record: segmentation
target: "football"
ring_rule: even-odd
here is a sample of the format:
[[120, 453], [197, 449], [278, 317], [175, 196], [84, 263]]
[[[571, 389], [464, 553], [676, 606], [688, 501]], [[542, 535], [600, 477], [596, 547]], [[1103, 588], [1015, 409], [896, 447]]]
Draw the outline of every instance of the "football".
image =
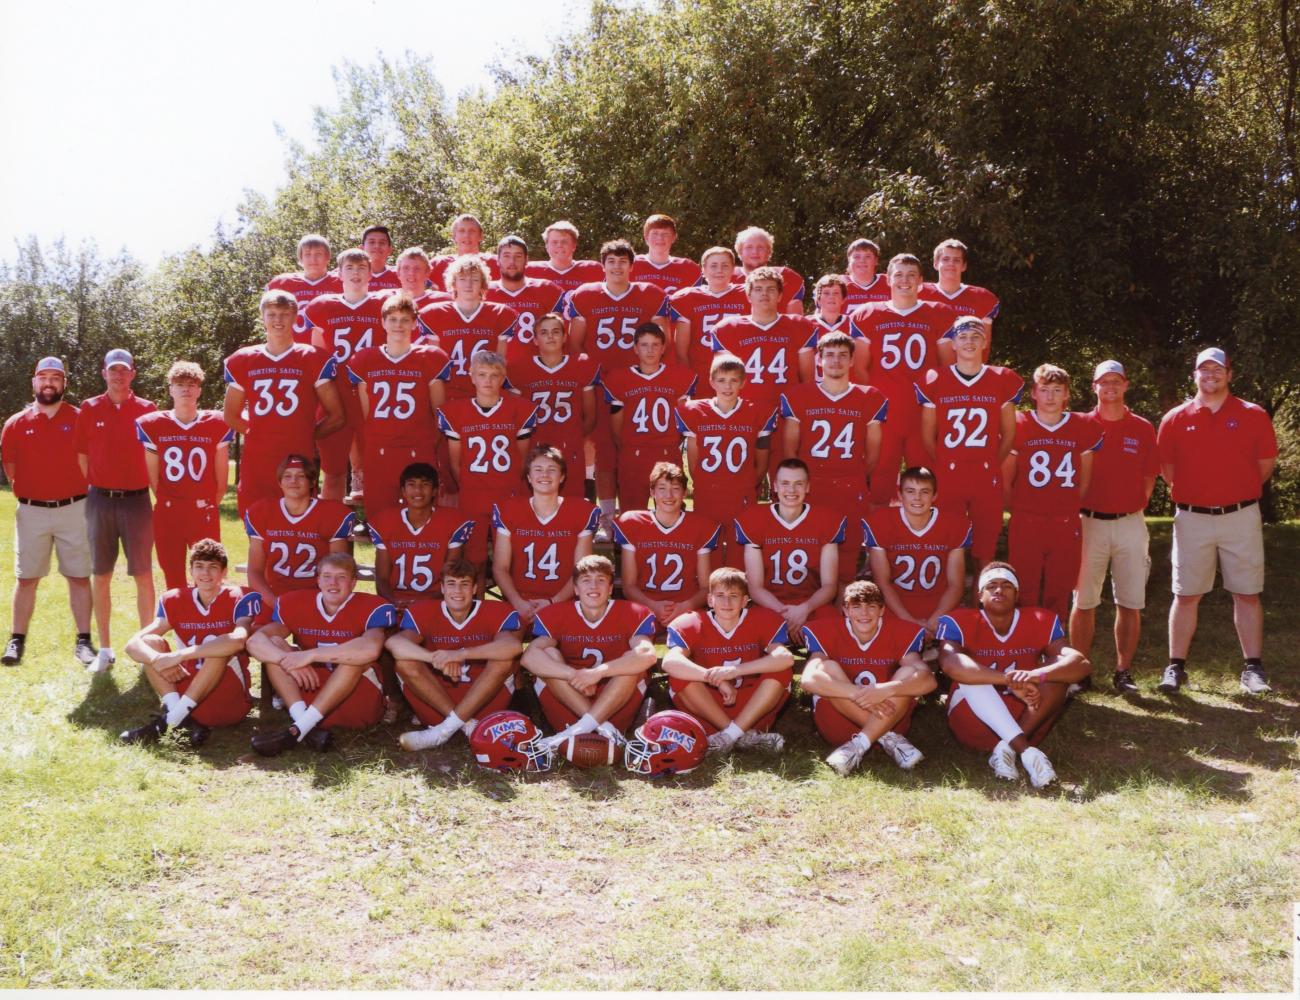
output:
[[622, 747], [604, 736], [594, 733], [590, 733], [571, 737], [562, 744], [562, 753], [566, 760], [580, 768], [591, 768], [609, 766], [622, 761], [623, 756]]

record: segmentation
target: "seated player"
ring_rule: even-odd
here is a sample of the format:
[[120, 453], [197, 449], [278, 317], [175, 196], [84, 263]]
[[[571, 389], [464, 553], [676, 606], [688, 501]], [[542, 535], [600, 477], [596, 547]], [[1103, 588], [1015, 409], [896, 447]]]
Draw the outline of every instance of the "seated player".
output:
[[441, 746], [460, 730], [468, 739], [481, 717], [506, 708], [514, 691], [517, 658], [522, 651], [519, 615], [503, 602], [476, 599], [478, 581], [475, 566], [456, 557], [442, 564], [442, 600], [418, 600], [403, 613], [399, 633], [388, 638], [386, 647], [393, 656], [405, 697], [426, 729], [402, 733], [399, 743], [405, 751], [413, 751]]
[[559, 314], [563, 307], [564, 290], [552, 281], [526, 275], [528, 244], [518, 235], [508, 235], [500, 240], [497, 246], [497, 256], [500, 266], [500, 277], [492, 283], [485, 296], [485, 301], [507, 307], [517, 314], [517, 322], [506, 348], [507, 363], [512, 366], [533, 356], [536, 352], [534, 345], [534, 334], [539, 321], [548, 314]]
[[301, 271], [278, 274], [265, 285], [267, 291], [286, 291], [294, 296], [297, 303], [298, 316], [294, 326], [295, 339], [305, 343], [310, 341], [310, 327], [304, 315], [305, 307], [318, 296], [324, 294], [336, 294], [342, 292], [342, 285], [338, 276], [329, 272], [331, 252], [330, 244], [325, 237], [317, 234], [307, 234], [298, 241], [297, 258]]
[[701, 256], [703, 284], [679, 289], [669, 298], [669, 316], [673, 323], [673, 342], [678, 363], [691, 369], [697, 377], [695, 395], [704, 395], [714, 355], [712, 337], [713, 327], [726, 316], [744, 316], [750, 312], [750, 304], [743, 287], [731, 283], [735, 262], [734, 253], [726, 247], [715, 246], [708, 249]]
[[320, 560], [329, 553], [348, 553], [355, 516], [342, 502], [316, 498], [317, 469], [314, 463], [304, 455], [290, 454], [284, 458], [276, 474], [281, 493], [279, 500], [258, 500], [243, 518], [249, 541], [247, 574], [250, 588], [261, 594], [267, 614], [273, 611], [280, 597], [294, 590], [317, 590], [317, 573]]
[[663, 362], [666, 340], [661, 326], [648, 322], [637, 327], [635, 337], [636, 365], [603, 369], [600, 378], [611, 414], [611, 430], [617, 446], [618, 464], [617, 476], [618, 506], [621, 511], [645, 510], [651, 469], [663, 462], [681, 465], [682, 437], [673, 416], [676, 403], [686, 400], [693, 389], [695, 378], [688, 368]]
[[[127, 655], [142, 665], [146, 679], [162, 701], [162, 711], [143, 726], [123, 732], [119, 738], [126, 743], [154, 742], [171, 727], [182, 726], [188, 729], [190, 745], [197, 747], [207, 741], [212, 727], [234, 725], [246, 717], [250, 708], [248, 659], [243, 651], [254, 619], [261, 613], [260, 594], [224, 584], [229, 561], [224, 546], [210, 538], [200, 540], [190, 549], [189, 562], [192, 587], [167, 590], [161, 597], [154, 620], [135, 634], [125, 646]], [[180, 648], [173, 651], [164, 636], [174, 630]]]
[[966, 553], [971, 546], [972, 530], [969, 522], [961, 513], [935, 507], [937, 480], [932, 471], [923, 467], [910, 467], [901, 474], [899, 489], [900, 507], [881, 507], [861, 521], [872, 579], [881, 590], [886, 608], [896, 619], [922, 627], [932, 640], [940, 618], [961, 603], [966, 584]]
[[890, 291], [885, 274], [876, 271], [880, 257], [880, 248], [874, 241], [863, 238], [853, 239], [846, 249], [847, 270], [845, 276], [847, 282], [845, 308], [850, 314], [859, 307], [869, 302], [886, 301], [890, 300]]
[[304, 741], [317, 750], [329, 749], [332, 728], [362, 728], [379, 724], [384, 714], [385, 701], [377, 667], [388, 629], [397, 624], [397, 610], [381, 597], [356, 591], [357, 569], [354, 559], [346, 553], [329, 553], [318, 563], [317, 591], [297, 590], [282, 596], [270, 622], [248, 638], [248, 653], [265, 664], [271, 684], [288, 709], [293, 722], [288, 728], [256, 734], [251, 740], [254, 751], [264, 756], [275, 756]]
[[778, 466], [774, 479], [774, 503], [750, 507], [734, 520], [737, 544], [743, 546], [745, 570], [752, 601], [781, 615], [791, 630], [799, 629], [814, 616], [838, 615], [832, 604], [838, 589], [838, 547], [845, 535], [845, 518], [826, 507], [809, 505], [805, 500], [808, 493], [808, 468], [800, 459], [786, 459]]
[[814, 722], [824, 739], [836, 747], [826, 762], [842, 776], [856, 768], [874, 741], [883, 747], [901, 769], [909, 770], [923, 759], [923, 754], [905, 738], [917, 699], [935, 689], [937, 681], [920, 656], [925, 637], [924, 630], [887, 612], [881, 589], [870, 581], [854, 581], [844, 590], [843, 617], [825, 618], [804, 627], [804, 640], [809, 652], [800, 685], [812, 694]]
[[623, 734], [636, 715], [645, 695], [647, 674], [658, 658], [653, 644], [654, 620], [646, 609], [630, 601], [612, 599], [614, 567], [604, 556], [590, 555], [578, 561], [573, 572], [577, 601], [545, 607], [536, 616], [532, 636], [520, 662], [536, 677], [535, 686], [545, 718], [557, 733], [544, 742], [553, 750], [571, 737], [596, 732], [620, 744], [625, 742]]
[[992, 561], [980, 574], [978, 585], [979, 608], [956, 609], [939, 621], [940, 668], [955, 682], [948, 699], [948, 725], [961, 745], [980, 751], [993, 751], [988, 762], [998, 778], [1015, 781], [1017, 753], [1033, 787], [1040, 788], [1057, 779], [1051, 763], [1038, 746], [1066, 707], [1069, 686], [1091, 675], [1091, 665], [1081, 652], [1068, 647], [1058, 615], [1044, 608], [1017, 607], [1019, 582], [1010, 564]]
[[709, 750], [727, 753], [734, 749], [760, 749], [779, 753], [784, 747], [783, 736], [769, 731], [790, 692], [794, 657], [787, 646], [787, 628], [780, 616], [762, 607], [747, 606], [748, 590], [743, 572], [726, 566], [715, 571], [708, 577], [707, 594], [708, 611], [694, 610], [673, 618], [668, 626], [667, 650], [663, 663], [674, 705], [697, 717], [709, 733]]
[[616, 520], [614, 528], [615, 542], [620, 547], [622, 587], [625, 597], [650, 609], [661, 628], [677, 617], [705, 606], [711, 569], [711, 558], [721, 534], [718, 523], [684, 508], [687, 478], [679, 465], [660, 461], [650, 472], [649, 481], [652, 509], [626, 511]]
[[519, 613], [523, 627], [530, 628], [537, 613], [547, 606], [569, 602], [574, 595], [573, 566], [592, 552], [592, 539], [598, 519], [598, 508], [585, 500], [561, 495], [569, 467], [557, 449], [547, 445], [536, 445], [525, 458], [526, 482], [532, 495], [503, 501], [493, 506], [493, 576], [504, 598]]
[[778, 312], [803, 316], [804, 278], [794, 269], [780, 265], [771, 265], [771, 258], [774, 247], [774, 236], [760, 227], [751, 226], [736, 234], [735, 251], [740, 263], [733, 272], [733, 284], [748, 286], [748, 278], [759, 268], [769, 268], [781, 273], [780, 298], [777, 306]]
[[377, 592], [401, 611], [417, 600], [435, 600], [441, 596], [439, 583], [443, 564], [460, 558], [463, 547], [473, 529], [473, 522], [458, 510], [434, 507], [438, 479], [436, 469], [429, 463], [413, 463], [401, 471], [399, 478], [402, 506], [388, 509], [368, 520], [367, 525], [375, 550], [375, 580]]
[[647, 218], [643, 225], [643, 239], [647, 247], [647, 253], [635, 255], [631, 276], [632, 281], [645, 282], [659, 287], [667, 294], [695, 285], [701, 277], [701, 268], [690, 259], [671, 256], [672, 247], [678, 235], [675, 220], [666, 214], [656, 213]]

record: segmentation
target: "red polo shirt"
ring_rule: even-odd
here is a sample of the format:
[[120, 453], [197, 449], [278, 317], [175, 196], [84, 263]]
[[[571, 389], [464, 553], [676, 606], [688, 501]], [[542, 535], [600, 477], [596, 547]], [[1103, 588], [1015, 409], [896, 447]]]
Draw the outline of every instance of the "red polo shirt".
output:
[[1157, 438], [1160, 464], [1173, 467], [1173, 498], [1174, 502], [1205, 506], [1222, 506], [1261, 497], [1262, 485], [1258, 461], [1277, 456], [1276, 439], [1270, 416], [1260, 407], [1230, 394], [1216, 413], [1192, 399], [1168, 412], [1161, 421]]
[[139, 398], [132, 393], [120, 404], [114, 404], [106, 393], [86, 400], [81, 406], [74, 437], [77, 452], [88, 456], [89, 482], [100, 489], [113, 490], [132, 490], [148, 488], [149, 484], [143, 449], [136, 432], [135, 419], [158, 408], [153, 402]]
[[13, 488], [15, 497], [49, 501], [66, 499], [87, 493], [87, 481], [80, 471], [75, 444], [75, 432], [79, 411], [75, 406], [63, 401], [53, 417], [46, 417], [33, 403], [7, 420], [0, 435], [0, 449], [3, 453], [3, 461], [14, 468]]
[[1120, 420], [1104, 420], [1095, 407], [1090, 415], [1103, 430], [1103, 445], [1094, 455], [1090, 485], [1080, 504], [1083, 508], [1101, 513], [1128, 514], [1143, 511], [1147, 501], [1143, 478], [1158, 476], [1160, 471], [1155, 431], [1150, 422], [1126, 409]]

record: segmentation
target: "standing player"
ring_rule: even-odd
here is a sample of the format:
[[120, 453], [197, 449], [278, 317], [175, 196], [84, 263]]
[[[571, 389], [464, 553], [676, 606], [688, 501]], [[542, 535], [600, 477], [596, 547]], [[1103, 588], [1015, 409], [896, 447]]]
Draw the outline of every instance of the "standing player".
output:
[[140, 440], [143, 444], [149, 480], [154, 493], [154, 535], [157, 558], [168, 588], [184, 588], [186, 581], [187, 549], [201, 540], [220, 537], [219, 505], [227, 489], [229, 443], [234, 436], [219, 412], [197, 409], [205, 373], [193, 362], [177, 361], [170, 367], [167, 378], [174, 409], [147, 413], [136, 420]]
[[451, 301], [451, 295], [443, 289], [442, 284], [430, 285], [431, 265], [428, 256], [422, 248], [417, 246], [406, 249], [397, 258], [396, 270], [400, 284], [400, 290], [408, 294], [414, 302], [417, 312], [437, 302]]
[[647, 673], [657, 660], [653, 639], [655, 628], [652, 614], [633, 602], [612, 598], [614, 567], [604, 556], [590, 555], [578, 561], [572, 574], [577, 600], [544, 608], [536, 615], [531, 640], [520, 661], [536, 678], [535, 686], [544, 715], [556, 734], [544, 741], [552, 751], [572, 736], [595, 732], [620, 744], [645, 695]]
[[1016, 780], [1016, 754], [1036, 789], [1057, 780], [1052, 764], [1038, 746], [1066, 706], [1069, 685], [1089, 677], [1092, 665], [1081, 653], [1067, 646], [1059, 618], [1047, 609], [1017, 605], [1019, 583], [1011, 565], [993, 561], [982, 570], [978, 583], [979, 607], [956, 609], [939, 623], [940, 667], [955, 683], [948, 700], [948, 725], [959, 743], [973, 750], [993, 752], [988, 761], [998, 779]]
[[845, 308], [850, 314], [859, 307], [868, 303], [889, 301], [891, 294], [886, 276], [876, 270], [880, 257], [879, 246], [872, 240], [861, 238], [852, 241], [846, 249], [847, 272], [845, 276], [847, 282]]
[[351, 555], [331, 552], [319, 564], [316, 591], [300, 590], [285, 595], [278, 603], [271, 622], [248, 638], [247, 652], [265, 664], [270, 682], [287, 707], [293, 723], [285, 729], [263, 732], [252, 737], [252, 749], [264, 756], [275, 756], [303, 741], [320, 752], [332, 745], [331, 728], [363, 728], [378, 724], [384, 715], [384, 699], [377, 662], [383, 650], [386, 630], [398, 624], [396, 610], [379, 596], [356, 591], [357, 569]]
[[[120, 741], [131, 744], [155, 741], [171, 727], [187, 727], [191, 746], [200, 746], [209, 738], [211, 727], [236, 725], [246, 717], [251, 706], [249, 669], [245, 646], [253, 622], [263, 611], [259, 593], [224, 584], [229, 559], [222, 543], [206, 537], [195, 544], [189, 555], [191, 586], [166, 591], [158, 603], [154, 619], [131, 638], [125, 648], [126, 654], [143, 667], [146, 680], [161, 700], [161, 712], [142, 726], [120, 733]], [[172, 651], [164, 635], [174, 630], [180, 648]]]
[[778, 312], [803, 316], [804, 280], [800, 274], [789, 267], [771, 264], [771, 258], [774, 247], [774, 237], [762, 228], [751, 226], [737, 233], [735, 241], [735, 251], [740, 263], [733, 272], [733, 284], [744, 285], [748, 292], [750, 275], [760, 268], [771, 268], [780, 272], [779, 299], [776, 306]]
[[744, 564], [751, 598], [755, 603], [779, 613], [791, 629], [799, 629], [815, 615], [833, 614], [838, 581], [838, 548], [845, 534], [845, 518], [828, 507], [810, 505], [804, 501], [808, 493], [808, 468], [800, 459], [784, 459], [775, 471], [773, 504], [750, 507], [734, 520], [737, 543], [744, 547]]
[[435, 411], [444, 401], [444, 384], [451, 371], [447, 355], [437, 346], [411, 344], [417, 321], [415, 303], [405, 291], [390, 294], [380, 311], [386, 336], [385, 344], [359, 351], [344, 365], [350, 381], [356, 386], [364, 419], [364, 468], [370, 470], [365, 496], [366, 519], [400, 503], [400, 472], [413, 462], [434, 462], [437, 431]]
[[294, 296], [298, 312], [294, 327], [295, 339], [302, 343], [310, 342], [310, 327], [305, 318], [305, 307], [319, 295], [342, 293], [343, 287], [338, 275], [329, 272], [331, 251], [328, 239], [318, 234], [307, 234], [298, 241], [297, 258], [301, 271], [283, 273], [272, 278], [266, 285], [267, 291], [285, 290]]
[[979, 286], [967, 285], [962, 282], [962, 276], [967, 268], [967, 246], [958, 239], [946, 239], [936, 246], [933, 253], [933, 263], [938, 279], [935, 283], [925, 282], [918, 293], [921, 300], [941, 302], [953, 307], [959, 314], [979, 318], [985, 324], [988, 342], [984, 349], [987, 358], [992, 338], [992, 324], [999, 311], [999, 299], [993, 292]]
[[1059, 616], [1068, 616], [1071, 595], [1078, 578], [1081, 557], [1080, 498], [1087, 493], [1091, 479], [1093, 454], [1104, 442], [1101, 427], [1086, 414], [1073, 414], [1066, 409], [1069, 399], [1069, 375], [1056, 365], [1044, 364], [1034, 371], [1032, 393], [1035, 410], [1017, 413], [1014, 448], [1003, 463], [1004, 494], [1011, 517], [1008, 532], [1008, 553], [1020, 579], [1020, 592], [1026, 605], [1045, 607]]
[[1131, 672], [1140, 634], [1149, 567], [1148, 532], [1143, 513], [1149, 501], [1159, 469], [1155, 430], [1149, 422], [1131, 412], [1123, 401], [1129, 384], [1122, 364], [1112, 359], [1097, 365], [1092, 382], [1098, 405], [1091, 415], [1102, 429], [1104, 443], [1095, 456], [1089, 490], [1082, 498], [1082, 559], [1069, 622], [1070, 645], [1088, 657], [1094, 638], [1096, 611], [1109, 565], [1115, 606], [1114, 638], [1116, 653], [1115, 691], [1134, 695], [1138, 689]]
[[923, 759], [924, 754], [905, 738], [918, 698], [936, 689], [936, 679], [920, 657], [926, 633], [914, 623], [887, 613], [883, 594], [873, 581], [854, 581], [844, 590], [844, 617], [830, 617], [805, 625], [803, 635], [809, 653], [800, 684], [813, 695], [813, 718], [821, 736], [836, 748], [826, 761], [841, 776], [854, 771], [873, 743], [878, 743], [902, 770], [910, 770]]
[[648, 253], [635, 256], [630, 279], [635, 282], [644, 282], [658, 287], [667, 294], [695, 285], [701, 279], [701, 268], [690, 259], [671, 256], [671, 249], [677, 237], [676, 220], [665, 214], [653, 214], [647, 218], [643, 226], [643, 237]]
[[944, 484], [944, 506], [951, 512], [968, 516], [974, 529], [972, 552], [978, 568], [993, 559], [1002, 524], [1003, 499], [1001, 469], [1015, 442], [1016, 408], [1023, 391], [1023, 380], [1011, 369], [983, 364], [987, 351], [987, 331], [981, 319], [961, 316], [954, 325], [955, 364], [928, 371], [914, 386], [920, 409], [921, 440]]
[[651, 470], [660, 463], [681, 464], [682, 437], [674, 419], [675, 405], [689, 397], [696, 379], [688, 368], [664, 363], [665, 336], [661, 327], [652, 323], [637, 327], [635, 346], [637, 364], [631, 367], [619, 366], [602, 372], [601, 378], [605, 399], [611, 410], [611, 428], [618, 450], [618, 498], [620, 511], [644, 510], [646, 503]]
[[921, 282], [921, 262], [911, 254], [898, 254], [891, 260], [886, 274], [892, 296], [889, 301], [868, 303], [851, 315], [851, 334], [861, 342], [854, 358], [855, 380], [879, 387], [890, 403], [890, 420], [883, 435], [880, 459], [871, 482], [873, 505], [888, 504], [896, 493], [899, 464], [905, 459], [908, 466], [925, 464], [927, 458], [920, 434], [920, 409], [914, 387], [928, 369], [952, 364], [955, 356], [949, 336], [957, 314], [951, 307], [937, 303], [919, 302], [917, 296]]
[[571, 600], [574, 590], [571, 568], [590, 553], [599, 511], [593, 505], [580, 498], [561, 495], [568, 464], [556, 448], [540, 443], [530, 450], [523, 464], [531, 496], [505, 500], [493, 506], [493, 576], [504, 598], [519, 614], [524, 627], [530, 627], [540, 609]]
[[469, 256], [480, 261], [489, 271], [490, 276], [493, 280], [499, 276], [497, 259], [491, 254], [482, 252], [481, 248], [484, 236], [481, 224], [477, 218], [470, 214], [461, 214], [454, 219], [450, 228], [453, 245], [453, 253], [439, 256], [432, 263], [432, 279], [436, 287], [445, 287], [445, 271], [458, 257]]
[[614, 525], [615, 542], [621, 549], [622, 590], [627, 598], [650, 609], [661, 627], [682, 614], [705, 606], [712, 553], [717, 547], [721, 531], [717, 523], [684, 508], [687, 480], [684, 471], [676, 464], [661, 462], [653, 467], [649, 476], [652, 510], [625, 510]]
[[600, 263], [592, 260], [574, 260], [579, 238], [579, 231], [574, 224], [566, 220], [560, 220], [549, 225], [543, 232], [543, 244], [548, 256], [547, 261], [529, 261], [526, 266], [526, 276], [552, 281], [566, 293], [574, 291], [583, 284], [601, 281], [604, 273]]
[[785, 745], [781, 734], [769, 732], [790, 691], [794, 658], [788, 647], [787, 627], [778, 614], [762, 607], [747, 606], [748, 590], [743, 572], [733, 568], [721, 568], [710, 574], [707, 584], [707, 610], [693, 610], [674, 617], [668, 625], [667, 649], [663, 663], [673, 704], [699, 719], [707, 731], [710, 751], [729, 752], [734, 749], [759, 749], [779, 753]]
[[247, 572], [250, 588], [260, 593], [267, 611], [275, 609], [279, 598], [292, 591], [316, 589], [317, 572], [321, 560], [330, 553], [348, 553], [355, 516], [342, 502], [315, 497], [318, 470], [307, 456], [291, 454], [284, 458], [276, 474], [281, 496], [276, 499], [262, 499], [250, 507], [243, 520], [249, 540]]
[[377, 592], [401, 611], [417, 600], [435, 600], [440, 596], [439, 585], [443, 564], [459, 558], [475, 524], [456, 510], [434, 507], [438, 479], [436, 469], [429, 463], [413, 463], [402, 470], [398, 478], [402, 506], [388, 508], [366, 522], [375, 550], [375, 579]]
[[[260, 311], [266, 331], [266, 343], [242, 348], [224, 360], [226, 389], [223, 416], [228, 426], [244, 437], [237, 496], [240, 517], [258, 499], [279, 497], [274, 472], [289, 453], [315, 454], [314, 439], [328, 436], [344, 425], [345, 417], [334, 379], [336, 366], [332, 355], [324, 349], [294, 342], [293, 329], [296, 307], [291, 293], [270, 290], [262, 295]], [[318, 402], [325, 415], [318, 425], [316, 417]]]
[[[392, 252], [393, 246], [389, 229], [385, 226], [373, 225], [363, 231], [360, 246], [367, 256], [369, 263], [368, 292], [386, 292], [400, 287], [400, 280], [395, 270], [388, 265], [388, 260]], [[340, 257], [340, 273], [342, 262]]]
[[934, 506], [938, 480], [929, 468], [910, 467], [900, 475], [899, 507], [880, 507], [861, 521], [872, 579], [881, 590], [886, 608], [894, 618], [924, 628], [929, 637], [934, 638], [940, 617], [960, 604], [965, 588], [966, 553], [972, 542], [971, 522], [960, 512]]
[[861, 516], [868, 507], [868, 477], [878, 457], [882, 430], [889, 405], [879, 390], [872, 386], [856, 385], [849, 381], [854, 342], [844, 333], [832, 333], [819, 340], [815, 351], [823, 372], [823, 380], [789, 387], [781, 396], [785, 454], [800, 458], [810, 471], [809, 491], [815, 502], [845, 516], [846, 527], [839, 553], [839, 583], [846, 584], [855, 578], [863, 543]]
[[693, 490], [692, 511], [724, 527], [718, 552], [721, 565], [743, 568], [743, 556], [733, 549], [733, 536], [730, 526], [736, 515], [758, 501], [761, 485], [766, 479], [770, 450], [770, 439], [776, 428], [777, 412], [775, 406], [763, 405], [742, 396], [746, 370], [738, 358], [724, 352], [714, 357], [709, 380], [715, 395], [710, 398], [679, 401], [676, 416], [685, 439]]
[[697, 394], [702, 394], [708, 379], [714, 355], [712, 332], [717, 323], [725, 317], [747, 315], [751, 309], [743, 287], [730, 283], [735, 260], [732, 250], [715, 246], [705, 251], [701, 258], [703, 285], [679, 289], [669, 300], [669, 316], [673, 324], [673, 341], [678, 362], [692, 370], [697, 376]]
[[442, 600], [419, 600], [403, 612], [399, 633], [387, 639], [386, 648], [392, 653], [405, 698], [426, 728], [402, 733], [399, 745], [408, 752], [442, 746], [459, 730], [469, 739], [480, 717], [506, 709], [514, 690], [517, 659], [522, 650], [520, 617], [507, 604], [475, 598], [478, 582], [476, 568], [465, 560], [453, 559], [444, 564], [441, 571]]
[[534, 331], [539, 321], [547, 314], [558, 314], [562, 311], [564, 291], [560, 286], [549, 280], [526, 276], [528, 246], [520, 236], [507, 235], [496, 246], [501, 275], [491, 285], [485, 295], [485, 301], [507, 307], [516, 313], [517, 320], [506, 349], [507, 364], [514, 365], [536, 354]]
[[423, 310], [418, 318], [426, 335], [444, 351], [452, 363], [447, 388], [448, 399], [464, 399], [474, 395], [469, 375], [471, 358], [480, 351], [503, 353], [508, 339], [515, 328], [517, 316], [512, 309], [484, 300], [490, 280], [488, 269], [477, 256], [466, 256], [454, 260], [445, 270], [446, 289], [454, 296], [450, 302], [439, 302]]

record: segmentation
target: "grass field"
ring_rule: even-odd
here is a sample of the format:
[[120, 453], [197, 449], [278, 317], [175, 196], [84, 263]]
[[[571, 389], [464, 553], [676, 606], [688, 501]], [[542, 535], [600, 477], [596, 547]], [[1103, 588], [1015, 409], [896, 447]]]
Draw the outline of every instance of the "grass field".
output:
[[[92, 679], [76, 663], [61, 580], [44, 582], [24, 665], [0, 672], [0, 885], [0, 987], [523, 988], [1281, 991], [1290, 987], [1290, 902], [1300, 897], [1300, 772], [1297, 768], [1300, 526], [1269, 528], [1266, 665], [1278, 693], [1254, 700], [1236, 694], [1240, 659], [1224, 594], [1205, 599], [1185, 698], [1150, 694], [1164, 660], [1169, 524], [1153, 521], [1153, 575], [1140, 668], [1143, 696], [1126, 701], [1108, 693], [1113, 660], [1104, 610], [1094, 660], [1101, 685], [1073, 706], [1044, 745], [1062, 780], [1044, 793], [995, 781], [983, 758], [950, 742], [937, 705], [918, 711], [912, 738], [929, 756], [913, 774], [902, 774], [875, 749], [856, 775], [842, 780], [827, 768], [806, 706], [794, 705], [777, 724], [789, 741], [780, 759], [739, 756], [657, 784], [621, 772], [568, 770], [522, 779], [487, 774], [470, 765], [464, 743], [413, 756], [396, 748], [401, 725], [341, 736], [331, 754], [297, 751], [267, 762], [248, 753], [257, 715], [196, 751], [169, 738], [156, 748], [119, 747], [116, 733], [147, 718], [157, 702], [131, 664]], [[134, 629], [128, 579], [116, 581], [115, 647]], [[10, 531], [0, 532], [0, 566], [7, 594], [12, 572]], [[241, 562], [246, 548], [231, 509], [224, 538]], [[0, 493], [0, 521], [10, 522], [15, 502]]]

